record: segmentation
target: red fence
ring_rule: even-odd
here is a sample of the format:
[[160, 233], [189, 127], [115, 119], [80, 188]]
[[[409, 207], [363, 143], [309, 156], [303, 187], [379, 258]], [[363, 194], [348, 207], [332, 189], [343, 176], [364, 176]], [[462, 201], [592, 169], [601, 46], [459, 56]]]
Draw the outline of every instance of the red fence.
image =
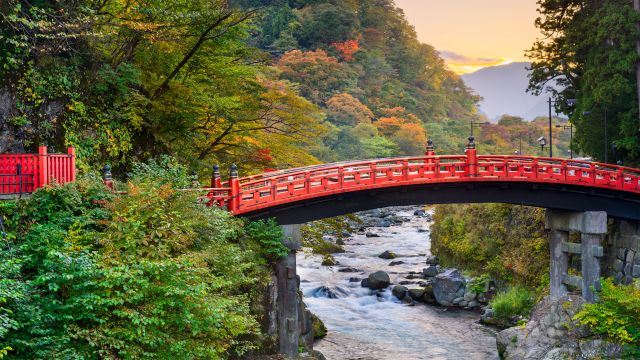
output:
[[315, 166], [268, 173], [242, 178], [232, 176], [229, 182], [221, 183], [218, 178], [212, 181], [216, 186], [208, 191], [209, 204], [216, 204], [227, 207], [231, 212], [238, 215], [293, 202], [335, 194], [379, 188], [419, 184], [465, 182], [519, 182], [564, 184], [616, 190], [640, 194], [640, 169], [636, 169], [606, 164], [564, 159], [517, 156], [477, 156], [475, 148], [467, 149], [467, 155], [449, 156], [430, 156], [376, 160]]
[[40, 146], [38, 154], [0, 154], [0, 195], [16, 195], [33, 192], [37, 189], [53, 183], [60, 183], [62, 184], [75, 181], [76, 174], [75, 169], [75, 148], [69, 148], [67, 154], [48, 154], [46, 146]]

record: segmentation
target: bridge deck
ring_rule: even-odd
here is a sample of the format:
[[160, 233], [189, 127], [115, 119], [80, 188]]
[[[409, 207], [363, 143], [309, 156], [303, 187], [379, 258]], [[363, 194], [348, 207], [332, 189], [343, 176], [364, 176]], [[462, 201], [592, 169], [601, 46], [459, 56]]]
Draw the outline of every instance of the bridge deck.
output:
[[[370, 190], [400, 187], [440, 184], [517, 183], [563, 186], [588, 190], [605, 190], [633, 200], [640, 199], [640, 169], [575, 160], [516, 156], [475, 156], [475, 149], [469, 149], [466, 155], [412, 157], [337, 163], [274, 172], [241, 178], [233, 177], [227, 182], [218, 184], [217, 189], [210, 189], [208, 196], [212, 202], [226, 207], [236, 215], [250, 214], [308, 200]], [[512, 203], [518, 203], [516, 198]]]

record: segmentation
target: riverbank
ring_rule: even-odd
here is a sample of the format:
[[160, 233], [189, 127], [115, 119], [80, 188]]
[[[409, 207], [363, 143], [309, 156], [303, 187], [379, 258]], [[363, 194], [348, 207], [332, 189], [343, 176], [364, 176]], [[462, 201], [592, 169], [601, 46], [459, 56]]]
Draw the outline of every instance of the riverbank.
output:
[[[376, 271], [388, 272], [392, 284], [401, 284], [410, 288], [422, 286], [421, 275], [430, 252], [430, 216], [414, 216], [415, 207], [379, 210], [392, 213], [378, 221], [363, 232], [353, 234], [344, 242], [345, 253], [333, 254], [338, 265], [327, 267], [321, 265], [322, 257], [307, 253], [299, 255], [298, 269], [301, 279], [301, 289], [310, 310], [323, 320], [329, 330], [327, 336], [316, 344], [316, 349], [322, 352], [328, 360], [371, 359], [381, 360], [392, 359], [498, 359], [494, 330], [478, 323], [480, 315], [476, 312], [417, 304], [405, 304], [391, 294], [392, 286], [380, 291], [374, 291], [361, 287], [361, 280]], [[377, 257], [386, 250], [395, 253], [394, 259], [384, 259]]]

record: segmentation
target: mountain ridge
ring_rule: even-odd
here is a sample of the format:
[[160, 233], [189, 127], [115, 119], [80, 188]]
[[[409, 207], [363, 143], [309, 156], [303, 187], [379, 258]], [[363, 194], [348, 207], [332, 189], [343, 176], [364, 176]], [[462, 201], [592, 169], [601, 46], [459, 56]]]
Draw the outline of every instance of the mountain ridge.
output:
[[546, 115], [548, 111], [546, 99], [549, 94], [546, 92], [539, 96], [526, 92], [528, 85], [528, 67], [532, 64], [528, 62], [514, 62], [509, 64], [486, 67], [475, 72], [461, 76], [466, 85], [472, 89], [484, 99], [479, 104], [479, 110], [492, 120], [496, 120], [504, 114], [519, 116], [527, 120], [532, 120], [536, 117]]

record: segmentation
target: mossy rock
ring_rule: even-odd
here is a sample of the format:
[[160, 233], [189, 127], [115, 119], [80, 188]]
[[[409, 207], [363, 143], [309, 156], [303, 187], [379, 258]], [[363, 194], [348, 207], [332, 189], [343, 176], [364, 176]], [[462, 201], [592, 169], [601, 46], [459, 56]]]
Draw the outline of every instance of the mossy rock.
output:
[[321, 265], [324, 266], [335, 266], [337, 263], [333, 257], [334, 256], [329, 255], [325, 255], [323, 258]]
[[311, 316], [313, 331], [314, 338], [315, 340], [320, 339], [326, 336], [327, 334], [327, 329], [323, 322], [314, 314], [312, 312]]

